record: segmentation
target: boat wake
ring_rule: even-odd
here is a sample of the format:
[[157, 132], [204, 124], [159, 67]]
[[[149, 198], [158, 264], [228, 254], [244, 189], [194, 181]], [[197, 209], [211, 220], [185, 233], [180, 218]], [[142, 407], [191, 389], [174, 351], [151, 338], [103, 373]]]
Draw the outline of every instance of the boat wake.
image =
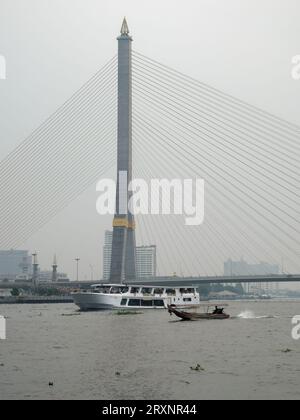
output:
[[244, 310], [246, 311], [242, 311], [239, 315], [238, 313], [237, 318], [246, 319], [261, 319], [276, 318], [276, 317], [272, 315], [268, 315], [256, 316], [254, 312], [250, 310]]

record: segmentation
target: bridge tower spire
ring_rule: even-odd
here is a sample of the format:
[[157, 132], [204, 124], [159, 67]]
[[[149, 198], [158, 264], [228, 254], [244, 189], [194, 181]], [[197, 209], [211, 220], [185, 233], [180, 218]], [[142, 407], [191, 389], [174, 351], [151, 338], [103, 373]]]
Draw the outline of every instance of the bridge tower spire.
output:
[[116, 203], [115, 215], [113, 222], [113, 233], [110, 276], [110, 282], [120, 283], [125, 280], [136, 278], [135, 247], [135, 228], [134, 215], [128, 209], [128, 203], [132, 194], [128, 190], [128, 186], [132, 178], [132, 67], [131, 62], [132, 60], [131, 47], [132, 38], [129, 34], [129, 30], [126, 18], [124, 18], [121, 29], [121, 35], [117, 38], [118, 42], [118, 124], [117, 147], [117, 180]]

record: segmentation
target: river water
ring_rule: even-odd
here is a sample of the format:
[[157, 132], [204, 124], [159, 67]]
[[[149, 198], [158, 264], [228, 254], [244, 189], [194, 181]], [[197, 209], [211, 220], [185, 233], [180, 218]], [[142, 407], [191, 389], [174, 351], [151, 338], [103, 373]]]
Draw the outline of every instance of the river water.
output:
[[[199, 399], [300, 399], [300, 340], [294, 340], [291, 335], [292, 325], [291, 318], [300, 312], [300, 301], [238, 301], [230, 303], [227, 310], [233, 317], [228, 320], [219, 320], [183, 322], [170, 315], [164, 310], [148, 310], [136, 315], [118, 315], [113, 312], [78, 312], [74, 304], [16, 305], [0, 305], [0, 314], [7, 317], [7, 340], [0, 340], [0, 399]], [[192, 370], [199, 363], [204, 370]]]

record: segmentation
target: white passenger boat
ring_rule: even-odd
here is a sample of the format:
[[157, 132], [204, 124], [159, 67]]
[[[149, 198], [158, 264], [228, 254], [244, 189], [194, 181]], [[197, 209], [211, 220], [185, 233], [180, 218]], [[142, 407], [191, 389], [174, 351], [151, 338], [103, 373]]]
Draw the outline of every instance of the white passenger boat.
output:
[[147, 286], [119, 284], [96, 284], [91, 286], [91, 289], [84, 291], [80, 291], [72, 293], [74, 303], [82, 310], [98, 310], [119, 308], [122, 309], [152, 309], [167, 308], [168, 305], [175, 305], [181, 307], [199, 305], [200, 301], [200, 297], [195, 287], [179, 287]]

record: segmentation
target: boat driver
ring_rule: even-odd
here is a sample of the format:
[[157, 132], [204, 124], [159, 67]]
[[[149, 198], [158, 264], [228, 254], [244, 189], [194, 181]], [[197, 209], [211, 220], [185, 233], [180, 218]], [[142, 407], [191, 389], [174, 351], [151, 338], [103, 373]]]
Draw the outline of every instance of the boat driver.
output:
[[224, 308], [218, 308], [218, 306], [215, 306], [215, 311], [214, 309], [213, 314], [223, 314], [223, 312]]

